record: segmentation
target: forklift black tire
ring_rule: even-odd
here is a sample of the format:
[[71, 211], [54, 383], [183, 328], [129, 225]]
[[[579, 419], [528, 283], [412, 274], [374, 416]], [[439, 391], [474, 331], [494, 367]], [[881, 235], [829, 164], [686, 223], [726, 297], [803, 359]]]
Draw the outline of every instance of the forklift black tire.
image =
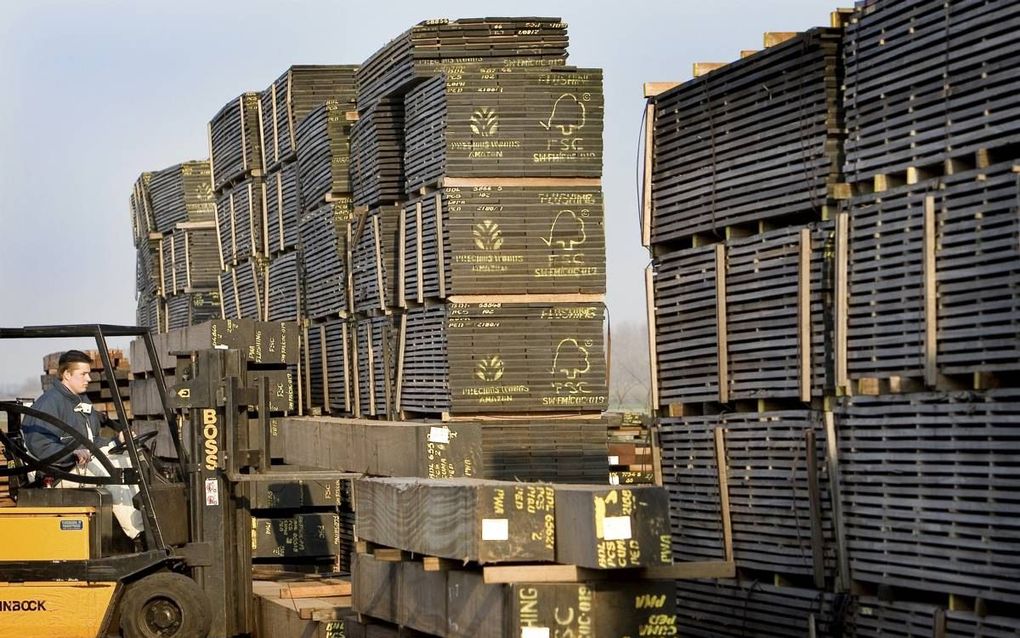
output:
[[210, 604], [206, 595], [196, 582], [184, 575], [170, 572], [159, 572], [145, 577], [127, 586], [120, 607], [120, 627], [123, 638], [205, 638], [208, 634], [211, 624]]

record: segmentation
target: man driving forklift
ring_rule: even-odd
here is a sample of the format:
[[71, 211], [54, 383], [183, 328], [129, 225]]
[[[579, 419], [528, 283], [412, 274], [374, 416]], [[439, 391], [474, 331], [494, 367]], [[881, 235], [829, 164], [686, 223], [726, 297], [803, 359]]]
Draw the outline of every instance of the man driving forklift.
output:
[[[35, 409], [53, 416], [70, 425], [100, 448], [114, 466], [123, 469], [132, 467], [130, 459], [121, 445], [119, 454], [115, 448], [118, 442], [122, 444], [124, 439], [121, 425], [95, 410], [85, 394], [90, 383], [91, 357], [79, 350], [69, 350], [61, 355], [58, 362], [58, 378], [33, 405]], [[126, 536], [133, 541], [136, 551], [144, 550], [142, 533], [144, 526], [144, 516], [134, 505], [132, 499], [138, 492], [137, 485], [108, 485], [113, 513]], [[72, 438], [52, 425], [32, 416], [27, 416], [22, 426], [26, 447], [37, 459], [45, 458], [65, 448]], [[109, 474], [84, 446], [80, 446], [53, 464], [80, 476], [108, 476]], [[77, 488], [83, 485], [68, 480], [54, 481], [52, 476], [41, 477], [43, 485], [58, 488]], [[115, 440], [100, 436], [101, 426], [105, 424], [119, 432]]]

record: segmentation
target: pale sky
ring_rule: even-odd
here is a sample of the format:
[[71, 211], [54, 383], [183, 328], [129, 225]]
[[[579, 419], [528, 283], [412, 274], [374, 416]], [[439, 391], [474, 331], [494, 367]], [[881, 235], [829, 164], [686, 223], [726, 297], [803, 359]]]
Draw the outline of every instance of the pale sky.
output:
[[[604, 179], [608, 265], [608, 303], [613, 323], [645, 320], [643, 274], [649, 256], [640, 244], [636, 189], [636, 155], [643, 108], [643, 82], [689, 80], [693, 61], [734, 61], [742, 49], [760, 48], [764, 31], [799, 31], [827, 23], [834, 5], [814, 0], [629, 1], [517, 0], [512, 2], [267, 0], [154, 2], [134, 0], [7, 0], [0, 9], [0, 127], [0, 326], [95, 322], [133, 324], [135, 320], [135, 251], [131, 239], [127, 199], [138, 173], [208, 156], [206, 123], [227, 101], [246, 91], [262, 91], [291, 64], [358, 64], [402, 31], [423, 19], [518, 15], [560, 16], [569, 24], [569, 65], [604, 68], [606, 104]], [[0, 390], [40, 375], [44, 353], [89, 343], [0, 343]]]

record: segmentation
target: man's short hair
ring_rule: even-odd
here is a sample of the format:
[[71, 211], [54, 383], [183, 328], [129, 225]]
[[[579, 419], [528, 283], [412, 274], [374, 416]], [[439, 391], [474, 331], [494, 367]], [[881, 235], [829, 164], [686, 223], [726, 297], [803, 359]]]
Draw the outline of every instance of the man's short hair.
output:
[[90, 356], [79, 350], [68, 350], [59, 356], [58, 365], [58, 378], [61, 378], [64, 372], [76, 363], [83, 363], [87, 364], [91, 367], [92, 360]]

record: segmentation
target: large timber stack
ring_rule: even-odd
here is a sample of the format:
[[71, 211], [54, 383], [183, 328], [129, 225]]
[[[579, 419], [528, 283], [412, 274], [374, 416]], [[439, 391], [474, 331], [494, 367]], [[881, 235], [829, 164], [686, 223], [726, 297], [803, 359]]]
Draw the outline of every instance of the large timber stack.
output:
[[261, 95], [255, 92], [247, 92], [231, 100], [213, 117], [208, 126], [211, 163], [210, 184], [216, 199], [216, 223], [220, 261], [219, 288], [222, 305], [222, 318], [264, 320], [268, 271], [267, 267], [268, 241], [266, 223], [266, 188], [261, 115]]
[[848, 29], [844, 58], [846, 73], [846, 178], [854, 189], [840, 221], [836, 294], [847, 302], [836, 314], [835, 382], [845, 395], [835, 407], [845, 539], [850, 571], [857, 590], [870, 596], [871, 614], [858, 613], [859, 636], [878, 636], [903, 631], [906, 616], [917, 630], [954, 635], [1016, 635], [1020, 630], [1015, 583], [1020, 576], [1015, 495], [1001, 492], [1017, 460], [1017, 400], [1020, 381], [1020, 228], [1017, 199], [1020, 131], [1015, 104], [1020, 36], [1020, 8], [1013, 3], [879, 2], [861, 5]]
[[728, 64], [696, 65], [696, 78], [681, 84], [648, 84], [642, 235], [653, 261], [646, 274], [654, 398], [664, 480], [673, 500], [673, 554], [685, 560], [732, 558], [737, 580], [680, 583], [677, 589], [679, 633], [692, 636], [885, 635], [1012, 635], [1020, 625], [1006, 581], [1018, 578], [1016, 524], [1008, 515], [1018, 500], [1002, 493], [1002, 479], [1016, 461], [1015, 426], [1020, 314], [1017, 206], [1017, 126], [1004, 96], [1014, 92], [1020, 9], [1000, 3], [951, 4], [873, 1], [833, 14], [833, 26], [800, 34], [766, 34], [765, 49]]
[[[841, 28], [831, 27], [778, 37], [766, 34], [765, 49], [726, 65], [711, 65], [689, 82], [649, 91], [646, 137], [643, 239], [653, 258], [647, 272], [654, 408], [658, 411], [663, 480], [671, 495], [673, 553], [677, 560], [732, 560], [736, 574], [755, 579], [781, 579], [793, 586], [777, 595], [825, 601], [831, 611], [837, 573], [833, 516], [825, 458], [827, 435], [821, 409], [832, 380], [824, 359], [832, 337], [826, 314], [832, 291], [828, 263], [842, 167]], [[679, 633], [697, 635], [700, 628], [724, 632], [749, 589], [738, 581], [716, 583], [682, 582], [677, 589]], [[810, 614], [825, 611], [806, 604], [777, 607], [754, 631], [774, 624], [807, 635]], [[820, 631], [830, 622], [823, 614], [815, 620]], [[707, 608], [699, 594], [717, 602]]]
[[219, 260], [217, 252], [215, 205], [209, 183], [210, 165], [207, 160], [184, 162], [159, 171], [143, 173], [137, 180], [131, 196], [131, 212], [134, 239], [138, 255], [136, 265], [137, 324], [161, 331], [196, 324], [221, 315], [218, 285]]

